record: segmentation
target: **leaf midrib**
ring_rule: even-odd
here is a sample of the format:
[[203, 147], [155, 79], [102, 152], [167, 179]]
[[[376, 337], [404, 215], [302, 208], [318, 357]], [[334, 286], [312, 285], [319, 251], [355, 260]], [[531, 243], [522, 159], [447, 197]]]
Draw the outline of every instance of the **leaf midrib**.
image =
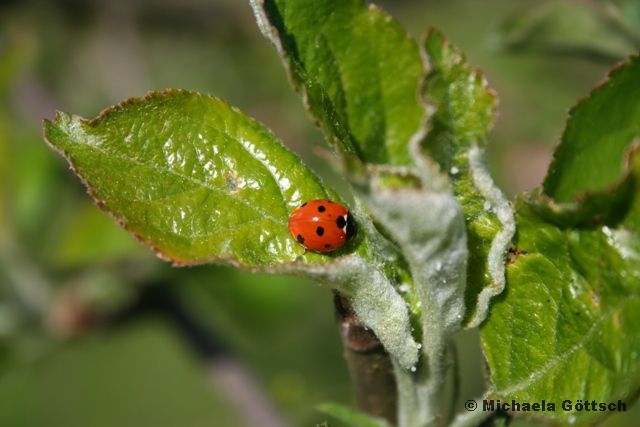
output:
[[[161, 174], [166, 173], [191, 182], [201, 187], [218, 193], [225, 197], [232, 199], [263, 215], [265, 219], [268, 219], [279, 226], [283, 225], [282, 221], [270, 215], [265, 211], [253, 205], [241, 198], [235, 198], [222, 190], [213, 186], [207, 185], [206, 181], [201, 181], [193, 177], [178, 172], [168, 168], [163, 168], [156, 165], [150, 164], [119, 154], [111, 153], [94, 145], [84, 144], [81, 142], [75, 141], [85, 147], [107, 158], [115, 158], [124, 162], [128, 162], [138, 166], [150, 169]], [[172, 197], [176, 197], [176, 195], [172, 195]]]
[[[243, 227], [247, 224], [257, 223], [268, 219], [261, 216], [258, 216], [242, 222], [232, 224], [228, 227], [218, 226], [219, 230], [211, 233], [199, 233], [185, 234], [171, 233], [173, 234], [191, 238], [199, 238], [212, 237], [222, 233], [227, 233], [235, 231]], [[173, 195], [169, 197], [156, 200], [151, 200], [147, 201], [143, 200], [129, 200], [130, 204], [149, 205], [157, 204], [161, 201], [170, 199], [177, 196]], [[201, 188], [193, 188], [195, 189], [188, 190], [181, 194], [202, 190]]]

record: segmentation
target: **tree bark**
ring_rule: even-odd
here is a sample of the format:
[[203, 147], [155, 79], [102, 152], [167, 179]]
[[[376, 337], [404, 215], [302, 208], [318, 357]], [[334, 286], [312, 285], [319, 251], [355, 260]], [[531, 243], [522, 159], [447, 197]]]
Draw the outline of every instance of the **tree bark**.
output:
[[369, 414], [386, 420], [394, 426], [397, 422], [397, 388], [392, 365], [389, 355], [373, 332], [364, 326], [354, 312], [348, 300], [336, 292], [334, 300], [337, 314], [340, 333], [344, 348], [344, 355], [346, 359], [356, 403], [359, 409]]

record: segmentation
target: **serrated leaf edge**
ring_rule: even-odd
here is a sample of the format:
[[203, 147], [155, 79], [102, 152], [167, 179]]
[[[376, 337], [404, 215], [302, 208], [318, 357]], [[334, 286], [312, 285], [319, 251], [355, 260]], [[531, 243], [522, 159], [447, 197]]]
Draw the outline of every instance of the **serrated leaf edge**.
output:
[[478, 296], [474, 316], [468, 323], [467, 327], [472, 328], [480, 325], [487, 318], [490, 300], [504, 291], [506, 284], [506, 264], [505, 255], [516, 231], [516, 224], [514, 210], [502, 192], [495, 184], [485, 164], [484, 157], [484, 149], [480, 148], [477, 144], [473, 144], [468, 155], [469, 164], [474, 185], [488, 202], [502, 225], [502, 229], [496, 233], [492, 241], [486, 262], [492, 283], [482, 289]]
[[[490, 125], [486, 130], [487, 134], [492, 130], [498, 117], [499, 98], [496, 90], [490, 86], [485, 74], [480, 68], [475, 67], [468, 62], [465, 54], [440, 31], [433, 27], [429, 27], [420, 40], [419, 49], [425, 72], [420, 84], [418, 94], [423, 104], [431, 109], [431, 114], [435, 114], [435, 107], [426, 95], [426, 88], [427, 78], [432, 69], [430, 57], [425, 46], [426, 42], [433, 34], [440, 38], [443, 45], [448, 45], [460, 58], [460, 60], [465, 67], [482, 86], [486, 93], [493, 99], [492, 112], [492, 119]], [[484, 141], [476, 141], [479, 143]]]
[[633, 162], [635, 158], [640, 156], [640, 137], [635, 137], [628, 146], [624, 156], [623, 167], [623, 171], [619, 179], [602, 190], [587, 191], [577, 196], [576, 201], [566, 202], [557, 202], [550, 196], [543, 192], [540, 188], [535, 190], [530, 197], [531, 201], [545, 207], [555, 214], [560, 215], [564, 213], [574, 213], [580, 211], [586, 202], [592, 197], [597, 197], [606, 194], [612, 194], [620, 190], [632, 176], [634, 172], [633, 166]]
[[[472, 178], [473, 185], [488, 203], [502, 225], [501, 230], [497, 232], [492, 241], [486, 261], [488, 271], [492, 283], [482, 289], [478, 295], [474, 314], [465, 327], [470, 328], [479, 326], [487, 317], [491, 299], [503, 292], [506, 285], [506, 264], [505, 255], [516, 231], [515, 213], [510, 203], [493, 180], [485, 164], [483, 146], [477, 141], [472, 143], [468, 151], [467, 159]], [[427, 121], [435, 112], [435, 108], [425, 94], [426, 77], [430, 73], [432, 68], [430, 58], [425, 45], [428, 39], [433, 35], [439, 37], [443, 45], [447, 44], [461, 59], [467, 70], [479, 81], [486, 92], [493, 99], [492, 114], [494, 123], [497, 116], [498, 97], [495, 91], [489, 85], [483, 72], [469, 64], [466, 60], [466, 56], [439, 31], [430, 27], [425, 33], [420, 44], [420, 51], [425, 70], [425, 76], [419, 89], [426, 114]], [[415, 158], [424, 159], [420, 147], [421, 140], [428, 135], [428, 123], [423, 129], [423, 134], [417, 133], [411, 145], [411, 150]], [[486, 129], [487, 133], [492, 129], [492, 125]]]
[[[566, 124], [559, 142], [558, 142], [554, 148], [553, 156], [542, 184], [543, 193], [553, 200], [553, 196], [548, 193], [547, 184], [550, 179], [557, 168], [559, 160], [559, 153], [567, 135], [567, 133], [577, 111], [579, 109], [594, 96], [601, 91], [605, 90], [607, 86], [624, 67], [635, 60], [640, 60], [640, 53], [635, 53], [622, 61], [618, 62], [615, 66], [608, 71], [604, 79], [593, 87], [589, 94], [579, 99], [577, 103], [569, 110], [566, 120]], [[582, 193], [575, 196], [581, 197]]]
[[[279, 55], [283, 61], [288, 79], [294, 90], [300, 93], [305, 111], [313, 123], [320, 129], [326, 140], [337, 152], [343, 162], [352, 161], [359, 163], [359, 158], [352, 152], [343, 147], [344, 141], [340, 141], [337, 137], [333, 136], [320, 119], [313, 114], [309, 99], [309, 95], [305, 84], [299, 81], [296, 77], [291, 64], [295, 61], [287, 52], [283, 46], [280, 37], [280, 33], [277, 28], [270, 23], [269, 19], [266, 15], [264, 4], [264, 0], [249, 0], [261, 32], [274, 46]], [[344, 128], [343, 122], [337, 121], [336, 123], [339, 127]], [[353, 150], [356, 150], [355, 144], [349, 140]], [[348, 134], [350, 132], [344, 131]]]

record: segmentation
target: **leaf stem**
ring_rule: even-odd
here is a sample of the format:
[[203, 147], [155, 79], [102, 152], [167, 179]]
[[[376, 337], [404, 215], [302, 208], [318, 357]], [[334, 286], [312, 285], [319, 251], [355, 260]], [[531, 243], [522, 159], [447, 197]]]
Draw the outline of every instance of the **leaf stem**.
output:
[[341, 339], [344, 346], [344, 353], [351, 379], [352, 386], [357, 407], [361, 410], [376, 417], [383, 418], [393, 425], [397, 424], [397, 389], [391, 359], [378, 339], [372, 331], [364, 326], [356, 315], [347, 299], [336, 292], [334, 300], [338, 321]]

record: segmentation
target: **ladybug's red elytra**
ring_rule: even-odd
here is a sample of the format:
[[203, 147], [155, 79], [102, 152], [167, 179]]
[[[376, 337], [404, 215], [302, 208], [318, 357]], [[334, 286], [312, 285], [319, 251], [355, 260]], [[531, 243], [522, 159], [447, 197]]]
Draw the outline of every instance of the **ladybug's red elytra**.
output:
[[288, 226], [290, 231], [295, 239], [306, 248], [312, 251], [326, 253], [334, 251], [340, 248], [349, 240], [353, 233], [353, 222], [346, 207], [330, 200], [320, 199], [308, 201], [297, 208], [290, 215]]

